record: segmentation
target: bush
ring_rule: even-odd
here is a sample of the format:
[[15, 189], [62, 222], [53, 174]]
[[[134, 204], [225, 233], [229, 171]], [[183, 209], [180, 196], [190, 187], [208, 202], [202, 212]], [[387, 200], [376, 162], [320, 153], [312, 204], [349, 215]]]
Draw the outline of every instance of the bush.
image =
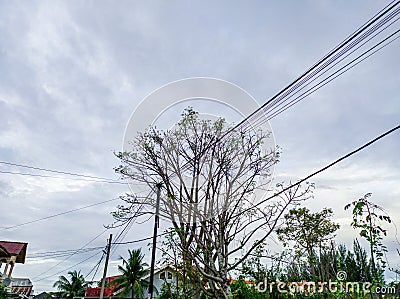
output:
[[6, 289], [1, 284], [0, 287], [0, 299], [7, 299], [8, 297], [8, 293]]

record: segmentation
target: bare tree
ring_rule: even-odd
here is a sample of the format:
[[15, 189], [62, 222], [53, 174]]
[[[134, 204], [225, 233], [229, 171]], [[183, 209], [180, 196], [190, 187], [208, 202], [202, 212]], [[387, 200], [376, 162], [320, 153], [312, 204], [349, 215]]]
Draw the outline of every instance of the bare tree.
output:
[[[271, 180], [273, 166], [278, 162], [279, 152], [277, 148], [268, 149], [265, 145], [270, 137], [270, 133], [257, 130], [247, 131], [232, 131], [222, 118], [214, 122], [200, 119], [198, 114], [190, 109], [186, 109], [180, 122], [172, 129], [164, 132], [151, 128], [137, 137], [132, 143], [132, 151], [116, 154], [122, 163], [115, 171], [150, 190], [157, 184], [162, 183], [161, 215], [170, 219], [179, 239], [178, 245], [188, 274], [192, 272], [191, 283], [202, 289], [204, 293], [215, 298], [228, 298], [230, 291], [229, 271], [235, 270], [259, 244], [263, 243], [275, 230], [285, 210], [292, 204], [307, 197], [310, 187], [303, 189], [298, 186], [283, 193], [277, 198], [272, 198], [259, 205], [254, 201], [266, 192]], [[125, 204], [120, 206], [114, 214], [117, 220], [127, 220], [133, 214], [138, 216], [138, 211], [145, 211], [145, 207], [154, 204], [152, 198], [140, 199], [134, 195], [129, 195], [124, 198]]]

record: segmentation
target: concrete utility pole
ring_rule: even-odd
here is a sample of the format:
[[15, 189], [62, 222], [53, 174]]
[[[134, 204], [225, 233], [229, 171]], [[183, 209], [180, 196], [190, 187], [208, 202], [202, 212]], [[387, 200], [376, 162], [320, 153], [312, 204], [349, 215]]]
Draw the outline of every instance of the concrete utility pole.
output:
[[153, 291], [155, 260], [156, 247], [157, 237], [157, 230], [159, 226], [159, 215], [160, 201], [161, 183], [160, 183], [156, 185], [157, 189], [157, 190], [156, 211], [153, 235], [152, 258], [151, 260], [150, 279], [148, 293], [148, 299], [152, 299], [153, 297]]
[[105, 284], [106, 280], [107, 271], [109, 258], [111, 245], [112, 239], [112, 235], [111, 233], [108, 241], [107, 252], [106, 256], [105, 265], [104, 269], [102, 282], [101, 286], [101, 290], [99, 299], [103, 299], [104, 293]]

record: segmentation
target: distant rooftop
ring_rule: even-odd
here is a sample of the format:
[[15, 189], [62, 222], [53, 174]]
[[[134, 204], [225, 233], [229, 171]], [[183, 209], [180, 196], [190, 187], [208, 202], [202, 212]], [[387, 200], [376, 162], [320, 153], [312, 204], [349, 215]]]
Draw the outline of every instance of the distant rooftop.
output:
[[12, 286], [15, 287], [29, 287], [33, 286], [31, 280], [28, 278], [12, 278]]

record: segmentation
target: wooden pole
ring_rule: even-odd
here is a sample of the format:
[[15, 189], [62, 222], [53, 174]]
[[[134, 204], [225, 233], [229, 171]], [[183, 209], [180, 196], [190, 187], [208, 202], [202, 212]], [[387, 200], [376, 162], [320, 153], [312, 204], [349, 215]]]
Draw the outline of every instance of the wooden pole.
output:
[[157, 184], [157, 191], [156, 210], [153, 236], [152, 257], [151, 262], [150, 277], [148, 293], [148, 299], [152, 299], [153, 297], [153, 289], [155, 266], [155, 256], [156, 250], [157, 234], [157, 230], [159, 226], [159, 214], [160, 200], [161, 184]]
[[103, 299], [104, 293], [105, 284], [106, 280], [107, 271], [109, 258], [111, 245], [112, 239], [112, 235], [111, 233], [108, 242], [107, 251], [103, 276], [101, 287], [100, 298], [98, 299]]

